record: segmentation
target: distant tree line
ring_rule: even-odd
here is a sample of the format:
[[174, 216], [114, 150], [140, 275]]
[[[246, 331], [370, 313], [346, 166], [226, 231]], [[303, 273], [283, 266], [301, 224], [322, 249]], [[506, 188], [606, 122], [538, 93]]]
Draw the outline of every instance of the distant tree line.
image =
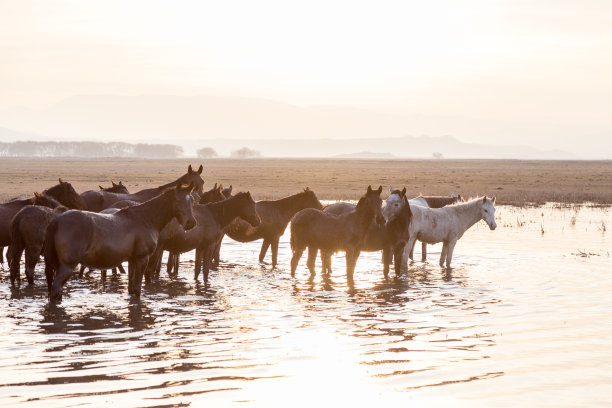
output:
[[64, 142], [30, 141], [21, 141], [9, 143], [0, 143], [0, 157], [88, 157], [92, 158], [101, 157], [164, 158], [175, 158], [183, 155], [183, 148], [179, 146], [170, 144], [149, 144], [141, 143], [135, 144], [120, 142], [90, 142], [86, 141]]

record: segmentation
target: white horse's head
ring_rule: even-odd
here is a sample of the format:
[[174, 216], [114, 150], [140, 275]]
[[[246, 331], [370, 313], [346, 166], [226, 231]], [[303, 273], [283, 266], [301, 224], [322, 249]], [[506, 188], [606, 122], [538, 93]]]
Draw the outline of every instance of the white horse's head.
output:
[[389, 197], [385, 200], [385, 204], [382, 210], [384, 218], [388, 221], [391, 217], [399, 212], [405, 205], [405, 199], [406, 189], [404, 186], [403, 190], [395, 190], [390, 187], [390, 193]]
[[486, 196], [482, 198], [481, 212], [481, 216], [483, 220], [487, 223], [491, 230], [495, 230], [497, 225], [495, 219], [495, 206], [494, 208], [495, 201], [495, 197], [491, 198], [487, 198]]

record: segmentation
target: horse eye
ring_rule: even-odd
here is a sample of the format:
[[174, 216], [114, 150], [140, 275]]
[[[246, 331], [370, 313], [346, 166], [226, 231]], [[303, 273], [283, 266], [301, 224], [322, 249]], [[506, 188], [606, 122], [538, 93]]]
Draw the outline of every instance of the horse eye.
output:
[[396, 207], [399, 207], [399, 204], [397, 203], [393, 205]]
[[484, 209], [484, 212], [488, 212], [488, 210], [486, 209]]

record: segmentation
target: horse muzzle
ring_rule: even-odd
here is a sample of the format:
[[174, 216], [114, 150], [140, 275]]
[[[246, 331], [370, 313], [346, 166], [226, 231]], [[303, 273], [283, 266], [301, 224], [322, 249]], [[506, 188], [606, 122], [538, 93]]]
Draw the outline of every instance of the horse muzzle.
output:
[[495, 230], [497, 226], [496, 224], [491, 224], [493, 225], [489, 225], [490, 229], [491, 230]]
[[386, 222], [385, 217], [382, 215], [378, 215], [375, 220], [378, 225], [384, 225]]

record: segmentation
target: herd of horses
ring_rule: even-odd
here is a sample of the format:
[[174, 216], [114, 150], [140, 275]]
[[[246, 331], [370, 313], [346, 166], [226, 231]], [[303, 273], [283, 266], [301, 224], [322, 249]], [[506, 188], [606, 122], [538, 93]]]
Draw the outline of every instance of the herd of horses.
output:
[[267, 251], [271, 247], [271, 265], [277, 267], [279, 241], [290, 222], [291, 275], [294, 276], [304, 251], [308, 248], [307, 267], [311, 276], [315, 276], [316, 257], [320, 253], [323, 274], [331, 273], [331, 254], [341, 251], [346, 253], [346, 279], [352, 281], [356, 263], [362, 251], [382, 251], [383, 272], [386, 277], [393, 262], [396, 274], [407, 267], [408, 258], [413, 259], [413, 250], [417, 240], [422, 241], [422, 261], [426, 260], [426, 245], [443, 242], [439, 266], [450, 268], [454, 247], [465, 231], [480, 220], [484, 220], [492, 230], [496, 229], [494, 198], [482, 197], [466, 202], [461, 196], [406, 198], [406, 190], [391, 190], [383, 206], [382, 186], [373, 190], [370, 185], [356, 204], [339, 202], [324, 207], [313, 191], [307, 188], [296, 194], [277, 200], [254, 201], [249, 192], [232, 193], [231, 186], [225, 189], [217, 183], [210, 191], [203, 191], [202, 165], [195, 171], [190, 164], [186, 173], [170, 183], [132, 193], [120, 182], [109, 187], [77, 193], [71, 184], [60, 179], [58, 184], [31, 197], [14, 199], [0, 205], [0, 247], [8, 247], [6, 256], [10, 271], [10, 284], [20, 284], [20, 264], [23, 256], [28, 284], [34, 284], [34, 269], [40, 257], [44, 255], [46, 279], [50, 301], [61, 301], [63, 287], [77, 266], [103, 270], [119, 268], [128, 261], [128, 293], [139, 297], [143, 279], [149, 281], [159, 277], [163, 252], [168, 251], [167, 272], [177, 274], [180, 253], [195, 250], [194, 279], [198, 279], [201, 273], [206, 284], [210, 270], [218, 268], [222, 239], [226, 235], [240, 243], [263, 239], [259, 259], [263, 264]]

